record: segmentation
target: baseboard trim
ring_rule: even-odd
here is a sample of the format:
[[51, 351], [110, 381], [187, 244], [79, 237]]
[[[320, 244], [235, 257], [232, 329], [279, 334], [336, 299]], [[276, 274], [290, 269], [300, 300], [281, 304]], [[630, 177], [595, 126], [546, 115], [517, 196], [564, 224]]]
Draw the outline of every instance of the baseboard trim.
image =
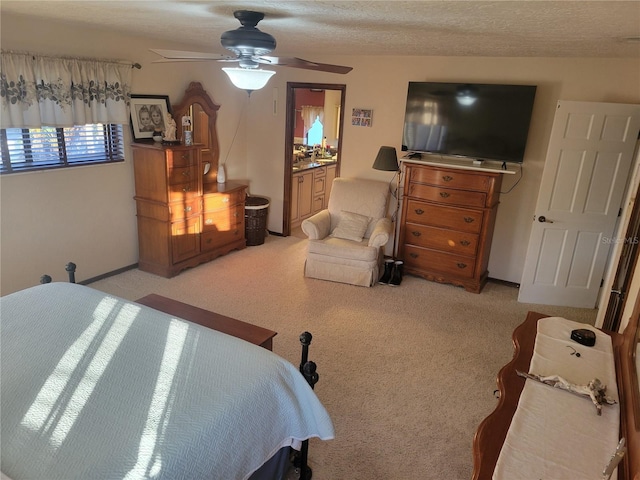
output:
[[138, 263], [133, 264], [116, 270], [99, 275], [82, 281], [77, 283], [83, 285], [87, 285], [95, 282], [101, 280], [123, 273], [130, 270], [138, 268]]

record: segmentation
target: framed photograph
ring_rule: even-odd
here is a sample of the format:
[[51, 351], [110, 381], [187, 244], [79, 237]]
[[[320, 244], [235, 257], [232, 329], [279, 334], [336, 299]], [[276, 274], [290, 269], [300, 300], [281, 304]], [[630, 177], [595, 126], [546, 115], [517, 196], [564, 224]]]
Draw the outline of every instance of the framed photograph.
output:
[[153, 138], [153, 132], [158, 130], [165, 131], [165, 120], [168, 113], [171, 113], [169, 99], [168, 95], [142, 95], [132, 94], [130, 103], [131, 125], [134, 140], [149, 139]]
[[373, 110], [369, 109], [355, 108], [352, 111], [352, 125], [357, 126], [371, 127], [372, 118], [372, 114]]

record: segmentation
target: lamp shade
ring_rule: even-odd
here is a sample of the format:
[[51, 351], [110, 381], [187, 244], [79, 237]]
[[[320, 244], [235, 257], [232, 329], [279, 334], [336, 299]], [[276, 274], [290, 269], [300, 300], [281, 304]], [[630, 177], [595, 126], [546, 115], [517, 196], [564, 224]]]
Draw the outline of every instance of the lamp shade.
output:
[[398, 171], [399, 167], [396, 150], [394, 147], [386, 146], [381, 146], [373, 165], [373, 169], [385, 171]]
[[275, 71], [259, 69], [235, 68], [221, 68], [229, 77], [232, 83], [238, 88], [250, 91], [262, 89], [266, 85], [271, 76], [275, 74]]

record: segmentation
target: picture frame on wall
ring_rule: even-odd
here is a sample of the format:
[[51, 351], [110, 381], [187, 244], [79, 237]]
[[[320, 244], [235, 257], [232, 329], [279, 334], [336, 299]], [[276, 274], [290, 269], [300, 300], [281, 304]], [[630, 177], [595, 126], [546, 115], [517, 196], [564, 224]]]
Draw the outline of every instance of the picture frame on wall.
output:
[[169, 99], [169, 95], [149, 95], [131, 94], [130, 107], [131, 121], [131, 125], [134, 141], [150, 139], [154, 136], [154, 131], [165, 131], [167, 114], [171, 113]]
[[352, 108], [352, 125], [355, 126], [371, 127], [372, 117], [373, 110], [369, 109], [357, 108]]

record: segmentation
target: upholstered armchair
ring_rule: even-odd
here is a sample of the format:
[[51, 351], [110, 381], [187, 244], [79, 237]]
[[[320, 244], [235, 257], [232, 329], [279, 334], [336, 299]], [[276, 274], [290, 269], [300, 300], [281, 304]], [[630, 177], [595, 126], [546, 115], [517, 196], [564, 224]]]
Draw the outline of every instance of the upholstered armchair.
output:
[[378, 281], [384, 257], [384, 248], [392, 234], [392, 221], [387, 215], [387, 210], [390, 193], [388, 183], [370, 180], [350, 178], [336, 178], [333, 182], [329, 200], [328, 208], [303, 221], [301, 226], [303, 231], [309, 238], [307, 256], [304, 271], [306, 277], [370, 287]]

